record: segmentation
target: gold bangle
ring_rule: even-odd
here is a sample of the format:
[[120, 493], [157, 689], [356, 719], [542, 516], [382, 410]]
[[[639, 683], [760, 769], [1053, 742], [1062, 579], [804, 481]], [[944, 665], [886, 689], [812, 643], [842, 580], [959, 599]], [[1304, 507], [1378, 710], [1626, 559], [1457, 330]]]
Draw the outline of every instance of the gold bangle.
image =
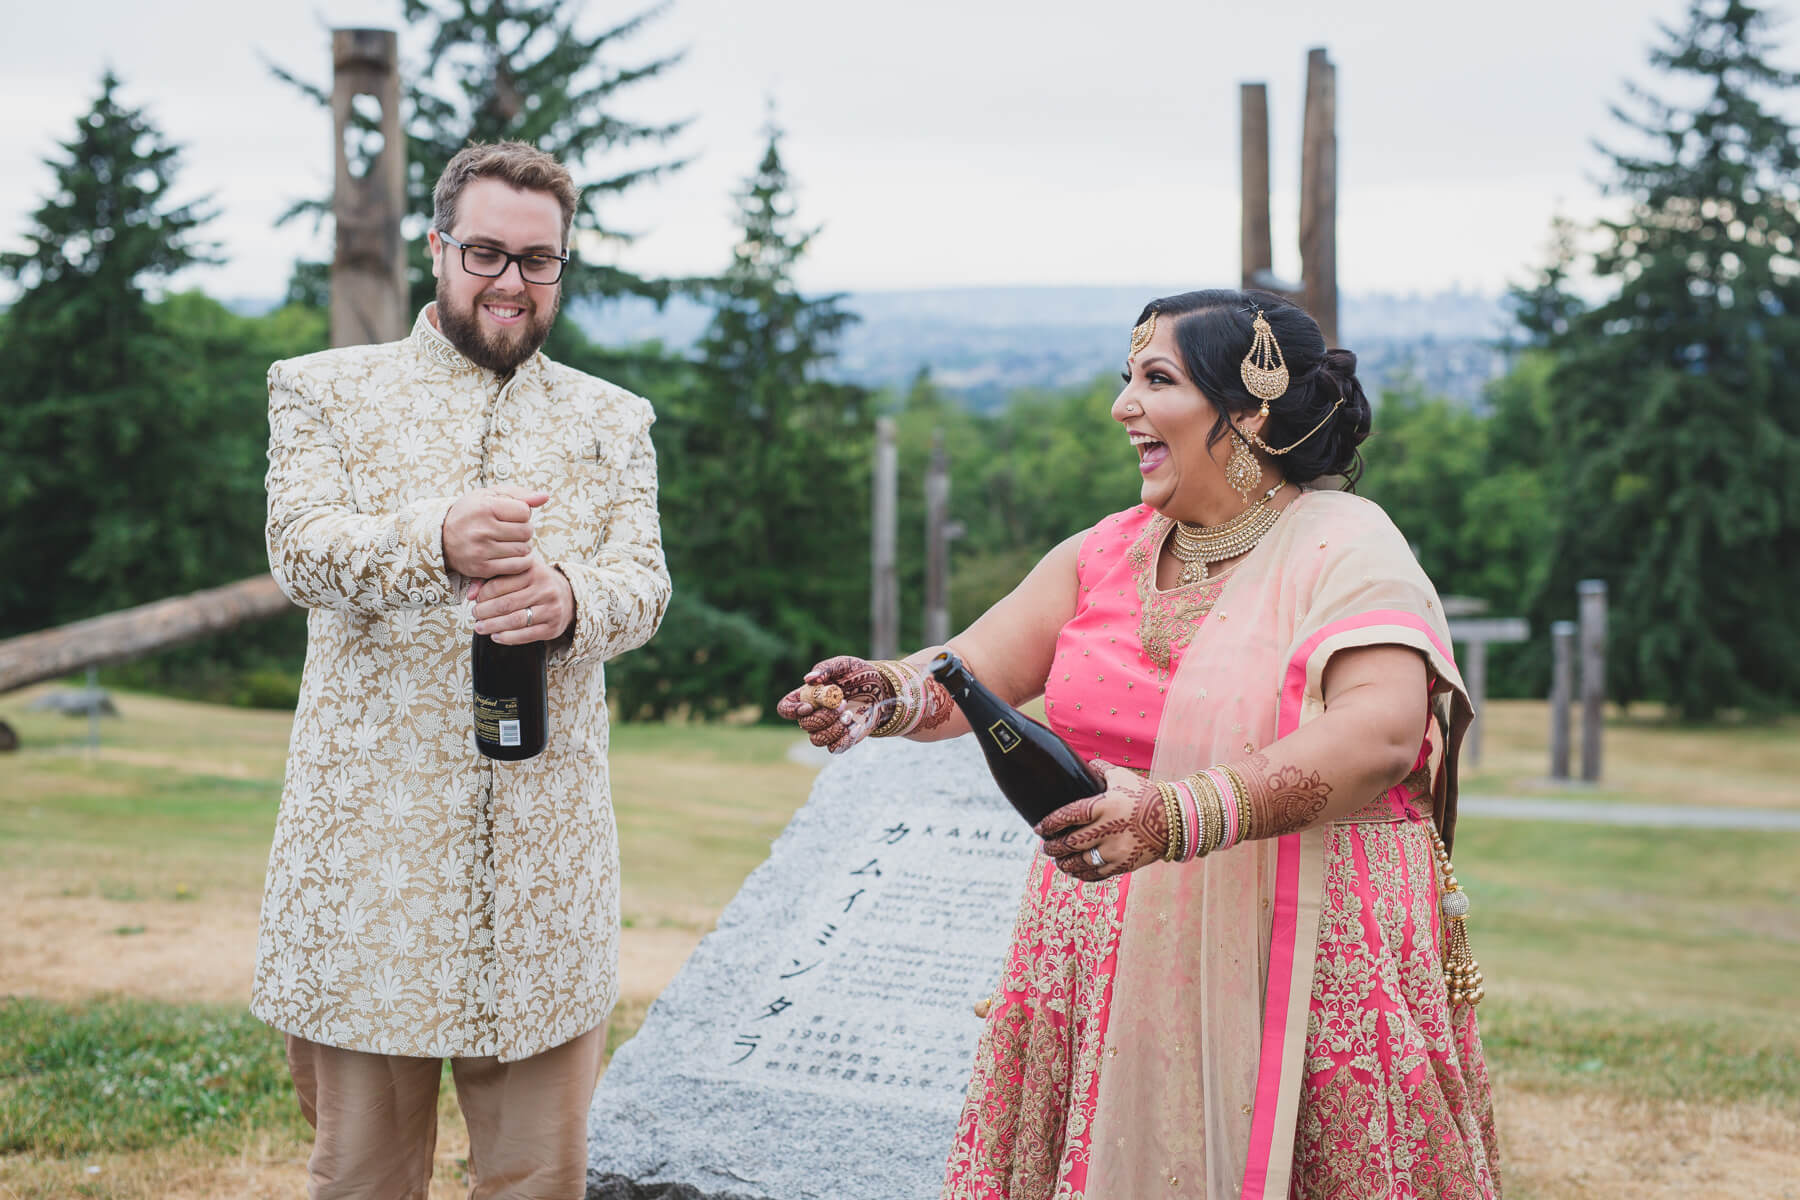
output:
[[884, 660], [872, 664], [887, 683], [894, 694], [895, 711], [871, 732], [870, 737], [890, 737], [907, 724], [911, 716], [905, 701], [905, 684], [891, 663]]
[[1204, 853], [1210, 854], [1218, 849], [1223, 840], [1224, 830], [1223, 795], [1214, 778], [1208, 773], [1209, 788], [1207, 814], [1209, 818], [1209, 826]]
[[1175, 861], [1182, 861], [1188, 857], [1189, 846], [1181, 796], [1178, 788], [1170, 783], [1169, 790], [1170, 813], [1172, 820], [1172, 826], [1176, 833], [1176, 848]]
[[1181, 850], [1180, 830], [1176, 814], [1179, 804], [1178, 797], [1172, 784], [1165, 781], [1152, 781], [1163, 807], [1169, 834], [1162, 857], [1162, 861], [1169, 862], [1178, 861]]

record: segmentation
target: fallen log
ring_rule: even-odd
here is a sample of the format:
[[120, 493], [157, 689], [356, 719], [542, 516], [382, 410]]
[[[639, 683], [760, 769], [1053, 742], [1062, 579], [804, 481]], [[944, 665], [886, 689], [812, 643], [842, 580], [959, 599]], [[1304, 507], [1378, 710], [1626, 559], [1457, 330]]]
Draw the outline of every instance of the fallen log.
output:
[[124, 662], [234, 628], [243, 623], [278, 616], [294, 607], [268, 574], [0, 641], [0, 694], [84, 669]]

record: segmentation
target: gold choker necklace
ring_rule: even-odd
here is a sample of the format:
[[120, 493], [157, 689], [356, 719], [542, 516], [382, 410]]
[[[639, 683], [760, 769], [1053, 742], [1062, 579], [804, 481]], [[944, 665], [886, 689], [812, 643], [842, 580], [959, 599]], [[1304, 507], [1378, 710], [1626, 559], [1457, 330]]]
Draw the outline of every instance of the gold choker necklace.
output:
[[1273, 526], [1282, 511], [1271, 507], [1270, 502], [1285, 484], [1277, 483], [1255, 503], [1238, 515], [1217, 526], [1190, 525], [1177, 520], [1170, 546], [1171, 552], [1184, 564], [1176, 585], [1183, 586], [1208, 580], [1210, 563], [1236, 558], [1254, 548]]

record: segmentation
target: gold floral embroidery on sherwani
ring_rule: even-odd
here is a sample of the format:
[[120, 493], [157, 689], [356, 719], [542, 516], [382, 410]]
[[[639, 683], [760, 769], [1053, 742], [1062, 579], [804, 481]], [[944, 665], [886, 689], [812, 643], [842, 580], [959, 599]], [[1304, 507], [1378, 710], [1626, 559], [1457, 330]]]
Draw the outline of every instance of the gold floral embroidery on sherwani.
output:
[[1160, 514], [1153, 516], [1127, 552], [1137, 587], [1139, 606], [1139, 639], [1147, 657], [1163, 672], [1167, 672], [1175, 652], [1185, 649], [1191, 642], [1203, 617], [1210, 611], [1223, 590], [1228, 575], [1222, 573], [1207, 580], [1163, 590], [1156, 587], [1156, 568], [1162, 547], [1175, 522]]
[[[421, 314], [407, 340], [315, 353], [271, 367], [267, 540], [272, 573], [284, 591], [308, 611], [308, 651], [263, 901], [251, 1011], [277, 1029], [341, 1048], [412, 1056], [495, 1055], [510, 1061], [563, 1043], [602, 1022], [617, 996], [618, 862], [605, 759], [608, 733], [602, 661], [645, 642], [659, 623], [671, 590], [660, 543], [650, 405], [617, 387], [535, 355], [505, 381], [465, 360]], [[534, 520], [537, 550], [569, 579], [578, 611], [570, 636], [550, 647], [550, 746], [534, 760], [494, 764], [476, 753], [471, 736], [467, 582], [443, 564], [441, 526], [456, 497], [494, 482], [541, 488], [553, 497]]]
[[949, 1159], [943, 1200], [1084, 1200], [1066, 1177], [1076, 1148], [1084, 1145], [1093, 1116], [1111, 961], [1123, 921], [1120, 879], [1085, 885], [1060, 872], [1039, 854], [1035, 856], [1002, 982], [980, 1040], [961, 1120]]
[[1295, 1161], [1298, 1194], [1311, 1198], [1366, 1196], [1474, 1200], [1499, 1194], [1498, 1159], [1490, 1104], [1471, 1008], [1450, 1009], [1437, 939], [1435, 855], [1423, 823], [1401, 822], [1334, 825], [1329, 834], [1318, 952], [1313, 979]]

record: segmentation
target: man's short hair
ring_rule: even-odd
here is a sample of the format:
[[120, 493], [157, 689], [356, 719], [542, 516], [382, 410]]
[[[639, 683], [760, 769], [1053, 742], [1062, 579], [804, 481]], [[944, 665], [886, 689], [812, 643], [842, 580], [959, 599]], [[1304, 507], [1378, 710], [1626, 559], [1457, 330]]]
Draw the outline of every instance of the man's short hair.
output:
[[448, 163], [435, 185], [433, 227], [443, 233], [450, 233], [456, 220], [458, 198], [469, 181], [480, 178], [498, 179], [519, 190], [548, 192], [555, 197], [563, 213], [563, 249], [567, 249], [579, 193], [568, 170], [553, 156], [523, 142], [507, 141], [496, 143], [476, 143], [463, 148]]

